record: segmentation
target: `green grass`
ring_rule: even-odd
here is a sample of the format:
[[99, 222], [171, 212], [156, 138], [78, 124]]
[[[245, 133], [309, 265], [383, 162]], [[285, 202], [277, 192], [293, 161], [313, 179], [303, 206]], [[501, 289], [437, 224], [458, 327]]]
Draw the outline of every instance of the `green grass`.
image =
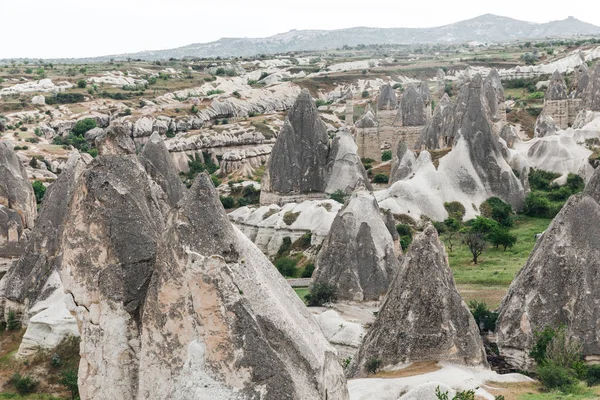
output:
[[24, 395], [24, 396], [14, 393], [0, 393], [0, 399], [26, 400], [63, 400], [59, 397], [55, 397], [47, 394], [34, 394]]
[[596, 388], [592, 389], [586, 388], [588, 387], [579, 386], [578, 393], [568, 394], [564, 394], [560, 392], [555, 391], [543, 393], [530, 393], [524, 394], [518, 397], [519, 400], [579, 400], [596, 399], [600, 398], [600, 391]]
[[456, 238], [453, 252], [448, 251], [449, 263], [454, 275], [455, 280], [460, 289], [468, 288], [469, 295], [463, 294], [467, 301], [474, 299], [485, 302], [491, 307], [497, 306], [501, 298], [519, 270], [524, 266], [535, 244], [535, 235], [546, 230], [552, 220], [541, 218], [535, 218], [524, 216], [518, 216], [511, 232], [517, 236], [517, 242], [514, 247], [505, 251], [501, 248], [497, 249], [489, 245], [480, 257], [477, 265], [472, 264], [472, 257], [467, 246], [459, 243]]
[[294, 290], [299, 297], [304, 301], [306, 296], [309, 292], [309, 288], [307, 287], [296, 287], [298, 288], [294, 288]]

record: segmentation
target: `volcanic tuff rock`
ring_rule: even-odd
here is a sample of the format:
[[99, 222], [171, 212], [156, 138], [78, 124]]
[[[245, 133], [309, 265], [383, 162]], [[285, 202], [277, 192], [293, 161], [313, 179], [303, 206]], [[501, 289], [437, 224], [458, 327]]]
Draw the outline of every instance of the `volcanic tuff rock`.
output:
[[378, 126], [378, 121], [369, 105], [368, 105], [362, 117], [356, 122], [355, 126], [358, 128], [374, 128]]
[[411, 245], [399, 271], [390, 286], [388, 294], [376, 318], [351, 364], [348, 375], [352, 377], [366, 376], [366, 364], [375, 359], [381, 360], [382, 370], [389, 370], [400, 364], [418, 361], [447, 361], [472, 365], [487, 365], [486, 357], [478, 327], [472, 315], [457, 289], [447, 259], [447, 255], [435, 229], [430, 223], [423, 232], [417, 236]]
[[441, 147], [447, 147], [452, 145], [452, 140], [456, 134], [452, 131], [454, 115], [454, 105], [451, 101], [448, 95], [445, 92], [435, 109], [432, 117], [422, 132], [417, 147], [424, 147], [429, 150], [439, 149]]
[[158, 252], [157, 267], [149, 288], [142, 321], [139, 392], [139, 399], [175, 399], [208, 398], [219, 400], [234, 399], [348, 399], [344, 376], [333, 349], [327, 342], [316, 322], [288, 284], [267, 259], [244, 235], [230, 224], [208, 174], [201, 174], [170, 217], [165, 235]]
[[583, 100], [581, 104], [581, 109], [593, 111], [600, 111], [600, 62], [597, 62], [593, 72], [590, 77], [590, 80], [587, 86], [583, 95]]
[[402, 126], [421, 126], [426, 124], [427, 120], [427, 116], [426, 107], [424, 99], [418, 90], [411, 85], [402, 96], [400, 109]]
[[552, 75], [548, 88], [545, 95], [545, 100], [562, 100], [567, 99], [567, 87], [565, 81], [559, 71], [555, 71]]
[[346, 194], [350, 194], [357, 188], [362, 186], [372, 191], [370, 182], [365, 169], [357, 153], [358, 148], [348, 129], [341, 129], [336, 135], [332, 142], [331, 149], [331, 154], [327, 177], [327, 185], [325, 191], [327, 193], [333, 193], [340, 189]]
[[502, 129], [499, 136], [505, 141], [508, 148], [513, 148], [515, 142], [520, 140], [519, 136], [516, 129], [513, 125], [508, 125], [507, 123]]
[[596, 361], [600, 358], [600, 308], [592, 306], [600, 301], [600, 283], [597, 278], [597, 272], [600, 268], [600, 169], [597, 169], [583, 193], [572, 196], [538, 241], [526, 264], [516, 277], [501, 304], [497, 328], [499, 351], [514, 368], [531, 370], [535, 365], [528, 354], [536, 342], [535, 332], [546, 327], [557, 328], [560, 324], [565, 324], [571, 336], [581, 341], [583, 345], [583, 354], [587, 360]]
[[544, 137], [550, 135], [554, 135], [559, 130], [554, 121], [551, 115], [544, 111], [543, 110], [537, 119], [534, 129], [534, 137]]
[[282, 195], [317, 192], [323, 192], [326, 187], [326, 167], [330, 150], [328, 140], [327, 129], [320, 117], [314, 101], [307, 89], [304, 89], [298, 97], [288, 114], [282, 129], [273, 148], [267, 169], [269, 188], [262, 188]]
[[398, 101], [394, 90], [390, 83], [384, 85], [380, 88], [380, 92], [378, 98], [377, 106], [378, 110], [395, 110], [398, 106]]
[[[0, 303], [6, 303], [6, 308], [22, 309], [22, 321], [28, 325], [19, 354], [39, 348], [53, 348], [67, 334], [76, 332], [75, 319], [68, 314], [64, 300], [65, 295], [58, 272], [61, 268], [61, 240], [70, 205], [74, 195], [74, 188], [79, 181], [86, 164], [76, 151], [71, 154], [65, 167], [57, 179], [48, 189], [45, 195], [35, 227], [20, 259], [14, 264], [0, 282]], [[40, 321], [36, 316], [52, 308], [52, 313], [48, 312], [45, 318]]]
[[345, 206], [338, 214], [333, 223], [330, 231], [317, 258], [314, 279], [314, 283], [324, 283], [336, 286], [338, 298], [358, 301], [379, 299], [385, 293], [399, 266], [394, 251], [394, 242], [381, 216], [377, 202], [372, 194], [363, 189], [354, 193]]
[[571, 95], [572, 97], [581, 99], [590, 81], [590, 72], [588, 68], [586, 63], [582, 63], [581, 65], [577, 67], [574, 71], [571, 90]]
[[[0, 142], [0, 207], [4, 213], [16, 213], [20, 219], [19, 223], [22, 229], [33, 228], [36, 215], [36, 202], [32, 187], [28, 180], [26, 171], [12, 147], [8, 142]], [[2, 231], [2, 236], [6, 233]]]
[[177, 170], [174, 165], [170, 154], [161, 137], [158, 132], [155, 132], [146, 143], [139, 154], [139, 158], [140, 162], [148, 174], [161, 188], [166, 195], [166, 200], [170, 207], [175, 207], [185, 192], [185, 186], [181, 181]]
[[393, 160], [390, 178], [390, 184], [407, 178], [412, 174], [413, 170], [413, 166], [416, 161], [415, 153], [409, 150], [404, 142], [399, 142], [398, 145], [396, 155]]
[[486, 77], [483, 84], [484, 86], [484, 96], [487, 102], [490, 112], [490, 117], [493, 122], [496, 122], [505, 119], [505, 94], [498, 71], [493, 67]]

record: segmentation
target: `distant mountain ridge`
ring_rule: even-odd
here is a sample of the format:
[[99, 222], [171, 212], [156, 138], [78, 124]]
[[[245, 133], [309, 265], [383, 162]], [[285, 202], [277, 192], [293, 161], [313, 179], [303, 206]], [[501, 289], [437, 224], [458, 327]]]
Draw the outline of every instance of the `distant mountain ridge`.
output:
[[224, 38], [208, 43], [198, 43], [172, 49], [149, 51], [100, 57], [93, 60], [130, 57], [135, 59], [154, 60], [189, 57], [212, 57], [249, 56], [297, 51], [326, 50], [338, 48], [345, 45], [354, 46], [361, 44], [431, 44], [435, 43], [454, 44], [476, 41], [483, 43], [499, 43], [520, 40], [600, 35], [600, 27], [579, 20], [573, 17], [561, 20], [544, 23], [533, 23], [490, 14], [486, 14], [475, 18], [439, 27], [425, 28], [378, 28], [358, 27], [335, 30], [295, 30], [265, 38]]

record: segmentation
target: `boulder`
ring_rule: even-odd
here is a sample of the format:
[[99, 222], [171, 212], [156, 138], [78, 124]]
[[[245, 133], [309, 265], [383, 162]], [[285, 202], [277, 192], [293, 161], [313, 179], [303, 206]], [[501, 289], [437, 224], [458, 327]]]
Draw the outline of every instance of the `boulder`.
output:
[[597, 62], [593, 72], [590, 76], [589, 82], [583, 94], [583, 98], [582, 102], [580, 106], [582, 110], [596, 111], [600, 111], [600, 62]]
[[530, 370], [534, 369], [535, 365], [529, 354], [536, 342], [535, 332], [547, 327], [556, 328], [562, 324], [567, 326], [568, 334], [582, 343], [584, 356], [588, 361], [597, 362], [600, 358], [600, 308], [593, 306], [600, 302], [600, 283], [597, 278], [597, 272], [600, 268], [600, 248], [598, 240], [600, 236], [600, 170], [597, 169], [583, 192], [571, 197], [538, 241], [525, 266], [516, 276], [500, 306], [497, 326], [498, 344], [501, 353], [510, 365], [517, 369]]
[[399, 142], [398, 145], [396, 155], [393, 160], [390, 178], [390, 184], [408, 178], [412, 174], [413, 170], [413, 166], [416, 162], [416, 156], [414, 152], [409, 150], [404, 142]]
[[314, 275], [314, 282], [333, 285], [337, 287], [337, 295], [339, 299], [360, 301], [369, 300], [377, 300], [386, 293], [389, 285], [398, 268], [399, 264], [394, 251], [394, 241], [380, 213], [378, 204], [373, 195], [365, 190], [359, 190], [353, 194], [343, 209], [338, 213], [324, 242], [316, 261], [316, 269]]
[[505, 142], [507, 147], [511, 149], [513, 148], [515, 142], [521, 141], [520, 140], [520, 139], [516, 129], [513, 125], [508, 125], [507, 123], [502, 129], [500, 133], [500, 138], [502, 138]]
[[304, 89], [298, 97], [288, 114], [274, 146], [267, 167], [267, 178], [262, 190], [284, 195], [291, 194], [301, 194], [315, 192], [323, 192], [327, 186], [326, 168], [330, 149], [327, 129], [320, 117], [314, 101], [307, 89]]
[[553, 74], [550, 81], [548, 88], [545, 95], [545, 100], [564, 100], [568, 98], [567, 91], [567, 87], [565, 82], [560, 72], [557, 69]]
[[370, 182], [365, 169], [357, 153], [358, 148], [348, 129], [341, 129], [336, 135], [332, 142], [331, 151], [332, 156], [329, 163], [327, 183], [325, 192], [330, 194], [340, 190], [346, 194], [351, 194], [357, 187], [366, 187], [367, 189], [372, 190]]
[[39, 96], [33, 96], [31, 101], [33, 105], [45, 105], [45, 97], [41, 95], [37, 95]]
[[373, 359], [380, 360], [382, 371], [391, 370], [404, 363], [423, 361], [444, 361], [462, 364], [487, 366], [486, 356], [478, 327], [469, 309], [458, 292], [448, 262], [444, 246], [440, 241], [436, 229], [429, 223], [424, 231], [415, 238], [408, 251], [398, 273], [390, 286], [389, 291], [375, 321], [368, 332], [356, 356], [349, 367], [348, 377], [362, 377], [367, 374], [366, 365]]
[[369, 105], [365, 110], [365, 112], [361, 118], [354, 125], [358, 128], [375, 128], [379, 126], [377, 119]]
[[167, 148], [158, 132], [154, 132], [151, 136], [142, 149], [139, 155], [139, 160], [149, 176], [158, 184], [166, 196], [166, 201], [170, 207], [175, 207], [185, 192], [185, 186], [179, 177], [178, 171], [174, 164]]
[[534, 129], [534, 137], [543, 137], [556, 134], [559, 130], [554, 121], [551, 115], [545, 111], [541, 111], [543, 112], [538, 116]]
[[398, 101], [394, 90], [392, 86], [388, 83], [380, 87], [380, 92], [378, 97], [377, 106], [377, 110], [393, 110], [397, 109], [398, 105]]
[[247, 238], [230, 224], [209, 176], [201, 174], [170, 217], [165, 234], [158, 251], [157, 268], [150, 284], [143, 313], [139, 376], [139, 399], [201, 399], [348, 399], [346, 382], [335, 352], [324, 336], [315, 320], [289, 285], [268, 260]]

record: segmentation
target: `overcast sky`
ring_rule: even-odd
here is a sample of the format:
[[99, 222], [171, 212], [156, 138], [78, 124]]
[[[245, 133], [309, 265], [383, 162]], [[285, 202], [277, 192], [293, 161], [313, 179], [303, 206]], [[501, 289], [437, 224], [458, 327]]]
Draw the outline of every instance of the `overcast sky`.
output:
[[303, 0], [299, 1], [281, 0], [42, 0], [0, 0], [0, 58], [25, 57], [40, 58], [83, 57], [172, 48], [194, 43], [214, 41], [222, 37], [262, 37], [297, 29], [336, 29], [357, 26], [384, 27], [429, 27], [447, 24], [489, 13], [535, 22], [546, 22], [572, 16], [600, 26], [600, 2], [596, 0], [577, 0], [556, 4], [534, 0], [480, 0], [476, 1], [454, 0], [420, 0], [414, 1], [392, 0], [343, 0]]

